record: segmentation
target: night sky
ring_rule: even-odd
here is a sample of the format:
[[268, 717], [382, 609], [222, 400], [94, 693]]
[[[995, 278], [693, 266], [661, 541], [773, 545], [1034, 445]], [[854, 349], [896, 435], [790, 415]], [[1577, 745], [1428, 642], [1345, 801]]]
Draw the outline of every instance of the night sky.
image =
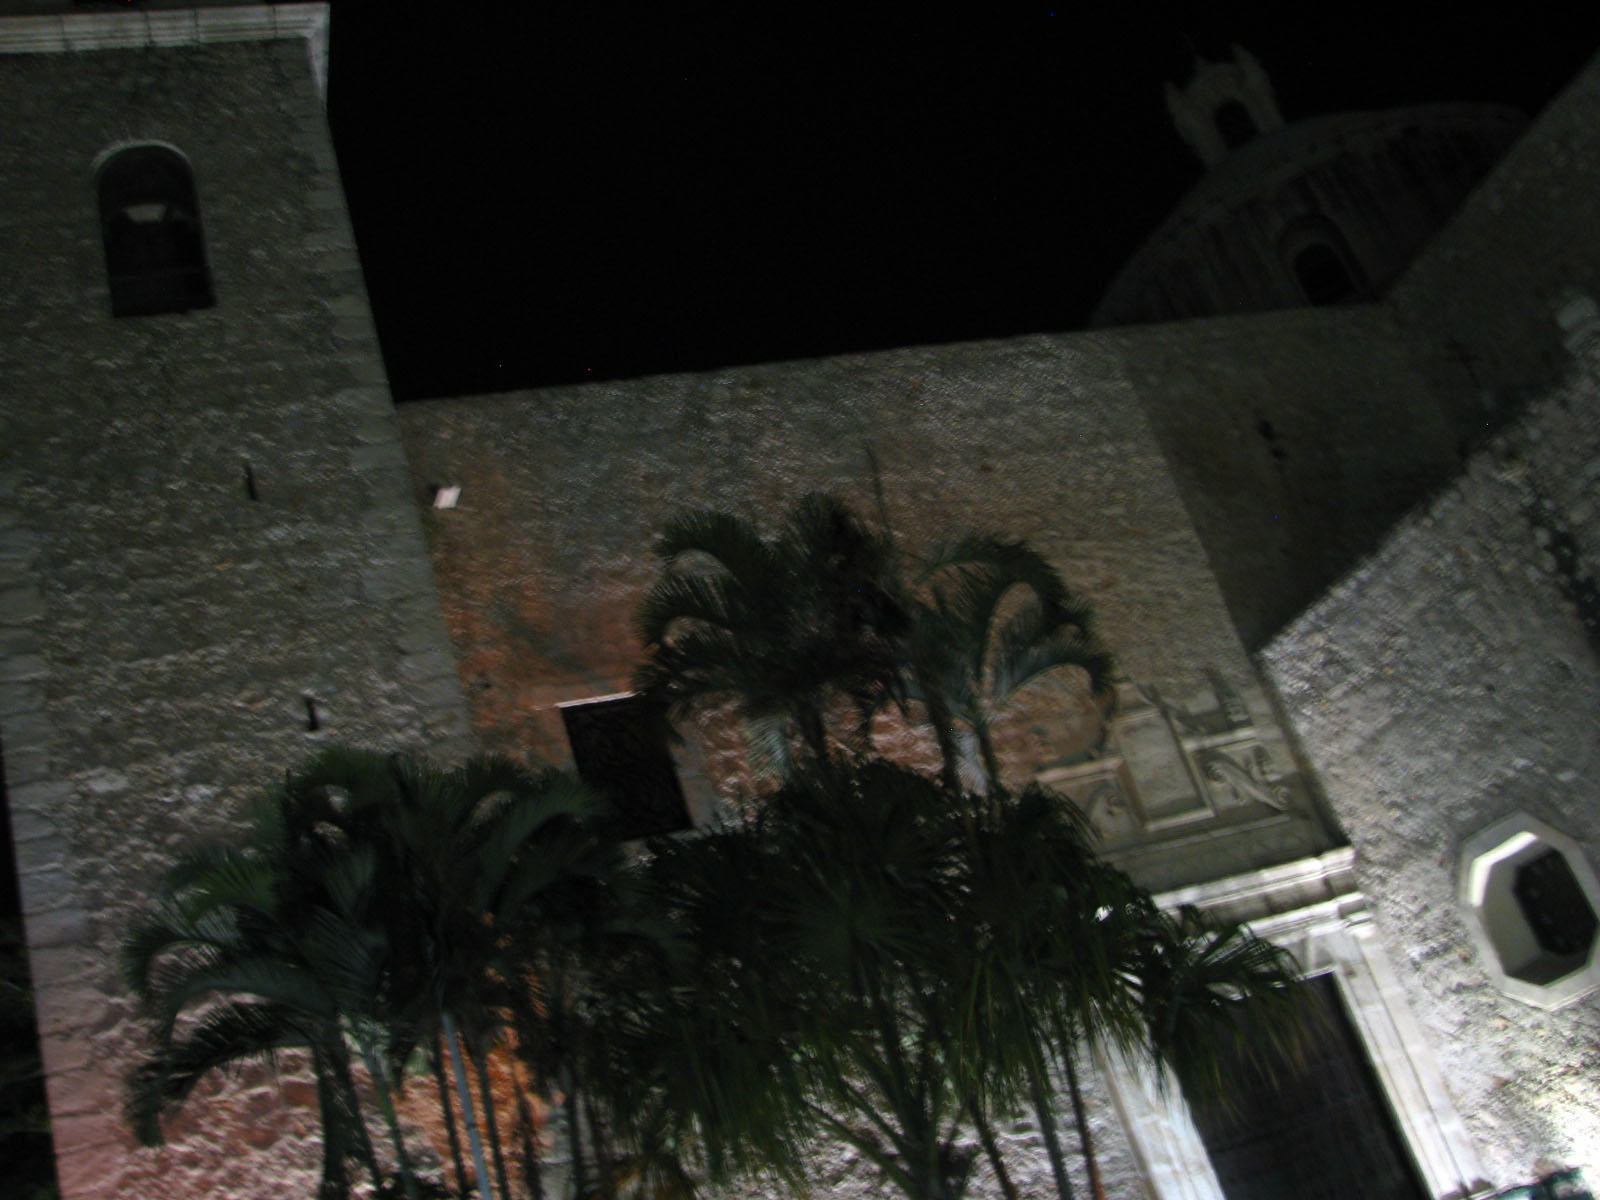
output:
[[465, 394], [1081, 326], [1114, 271], [1198, 176], [1199, 167], [1169, 126], [1161, 84], [1186, 77], [1193, 52], [1220, 59], [1232, 41], [1251, 49], [1273, 78], [1286, 119], [1439, 100], [1495, 101], [1535, 114], [1600, 46], [1600, 10], [1536, 5], [1430, 19], [1401, 3], [1358, 13], [1334, 6], [1267, 21], [1254, 6], [1141, 7], [1124, 17], [1087, 17], [1069, 5], [988, 3], [961, 14], [862, 0], [854, 9], [725, 3], [525, 5], [518, 12], [335, 0], [329, 112], [396, 399]]

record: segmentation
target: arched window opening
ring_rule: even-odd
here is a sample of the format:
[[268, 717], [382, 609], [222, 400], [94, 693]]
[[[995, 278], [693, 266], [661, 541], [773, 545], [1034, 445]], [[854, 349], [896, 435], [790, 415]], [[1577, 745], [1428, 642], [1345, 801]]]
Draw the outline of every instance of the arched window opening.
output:
[[104, 163], [98, 175], [99, 212], [114, 317], [181, 312], [214, 305], [192, 173], [185, 159], [172, 149], [154, 144], [121, 150]]
[[1293, 263], [1295, 277], [1309, 304], [1320, 306], [1342, 303], [1358, 298], [1358, 289], [1340, 255], [1330, 245], [1320, 243], [1307, 246], [1296, 254]]
[[1279, 241], [1281, 258], [1304, 302], [1317, 306], [1324, 306], [1360, 302], [1369, 298], [1369, 291], [1357, 265], [1336, 225], [1322, 216], [1307, 216], [1293, 223]]
[[1225, 146], [1230, 150], [1237, 149], [1259, 136], [1259, 130], [1253, 118], [1243, 103], [1235, 98], [1221, 104], [1215, 111], [1215, 124]]

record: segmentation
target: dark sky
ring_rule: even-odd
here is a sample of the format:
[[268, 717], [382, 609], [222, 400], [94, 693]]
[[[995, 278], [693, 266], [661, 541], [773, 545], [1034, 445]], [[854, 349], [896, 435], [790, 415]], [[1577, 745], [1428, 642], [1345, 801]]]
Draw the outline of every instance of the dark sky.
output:
[[1256, 6], [1139, 7], [1120, 17], [1082, 15], [1108, 7], [990, 2], [958, 14], [861, 0], [850, 9], [737, 3], [522, 5], [519, 11], [426, 8], [335, 0], [329, 109], [395, 397], [406, 400], [1080, 326], [1113, 272], [1199, 173], [1165, 117], [1161, 83], [1184, 76], [1193, 50], [1220, 58], [1233, 40], [1252, 50], [1271, 74], [1286, 118], [1438, 100], [1500, 101], [1535, 113], [1600, 45], [1600, 11], [1504, 5], [1474, 16], [1394, 3], [1364, 14], [1334, 7], [1265, 20]]

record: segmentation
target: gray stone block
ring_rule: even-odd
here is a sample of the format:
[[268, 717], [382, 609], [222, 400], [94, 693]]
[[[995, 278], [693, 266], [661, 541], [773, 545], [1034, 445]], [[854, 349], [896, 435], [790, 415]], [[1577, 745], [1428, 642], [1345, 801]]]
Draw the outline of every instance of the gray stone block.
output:
[[24, 585], [0, 590], [0, 626], [30, 623], [44, 617], [47, 611], [42, 596], [35, 587]]

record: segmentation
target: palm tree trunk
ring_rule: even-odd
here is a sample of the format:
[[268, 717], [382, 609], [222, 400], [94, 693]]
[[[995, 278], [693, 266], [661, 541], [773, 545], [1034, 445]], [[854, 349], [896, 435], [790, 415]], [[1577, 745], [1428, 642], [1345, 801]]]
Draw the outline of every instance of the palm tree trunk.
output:
[[1041, 1076], [1042, 1065], [1030, 1058], [1028, 1068], [1030, 1096], [1046, 1147], [1060, 1200], [1073, 1200], [1073, 1191], [1067, 1169], [1049, 1096], [1044, 1087]]
[[444, 1061], [445, 1051], [441, 1037], [436, 1034], [433, 1054], [429, 1059], [436, 1087], [440, 1107], [444, 1117], [450, 1150], [459, 1192], [464, 1196], [468, 1188], [468, 1183], [460, 1138], [454, 1114], [454, 1106], [449, 1092]]
[[991, 793], [1001, 784], [1001, 769], [987, 722], [980, 718], [974, 722], [973, 733], [978, 744], [983, 768], [987, 782], [987, 791]]
[[541, 1168], [538, 1130], [528, 1098], [519, 1073], [513, 1072], [517, 1110], [516, 1131], [523, 1163], [525, 1180], [531, 1200], [544, 1200], [544, 1193]]
[[[960, 753], [955, 741], [949, 710], [943, 694], [936, 686], [935, 674], [927, 660], [926, 650], [919, 648], [914, 632], [910, 648], [911, 669], [922, 695], [928, 721], [932, 728], [941, 757], [940, 780], [950, 793], [959, 794], [961, 790], [959, 772]], [[868, 442], [865, 447], [871, 473], [879, 520], [885, 536], [891, 539], [893, 571], [903, 591], [905, 575], [900, 560], [899, 548], [890, 523], [880, 470], [874, 450]]]
[[1068, 1082], [1087, 1172], [1091, 1200], [1102, 1200], [1103, 1192], [1074, 1061], [1073, 1046], [1064, 1044], [1062, 1051]]
[[951, 715], [942, 692], [938, 687], [934, 672], [926, 660], [926, 651], [912, 649], [912, 668], [922, 695], [928, 721], [933, 730], [941, 761], [940, 781], [951, 794], [958, 795], [962, 792], [959, 768], [961, 756], [954, 734]]
[[591, 1093], [584, 1098], [583, 1106], [590, 1133], [591, 1146], [595, 1161], [598, 1186], [602, 1200], [616, 1200], [616, 1183], [613, 1159], [604, 1128]]
[[484, 1157], [481, 1139], [467, 1081], [454, 1020], [448, 1012], [441, 1012], [440, 1016], [445, 1039], [450, 1051], [451, 1063], [458, 1096], [461, 1102], [468, 1141], [473, 1156], [479, 1193], [482, 1200], [494, 1200], [493, 1187]]
[[579, 1200], [584, 1200], [586, 1192], [586, 1183], [583, 1166], [582, 1142], [579, 1126], [579, 1106], [577, 1102], [575, 1078], [570, 1064], [563, 1063], [559, 1072], [567, 1118], [573, 1188], [573, 1195]]
[[819, 712], [810, 704], [803, 704], [797, 713], [797, 718], [803, 740], [818, 764], [826, 763], [829, 759], [826, 730]]
[[348, 1114], [354, 1139], [354, 1152], [368, 1170], [376, 1190], [382, 1192], [382, 1173], [362, 1113], [351, 1070], [350, 1058], [340, 1031], [336, 1028], [331, 1030], [326, 1048], [330, 1068], [345, 1110]]
[[995, 1174], [997, 1181], [1006, 1200], [1020, 1200], [1019, 1195], [1001, 1156], [998, 1144], [991, 1126], [976, 1101], [968, 1104], [969, 1112], [979, 1136], [980, 1142]]
[[487, 1128], [492, 1156], [496, 1172], [496, 1179], [502, 1196], [509, 1198], [511, 1194], [506, 1166], [500, 1138], [489, 1073], [486, 1053], [470, 1054], [478, 1076], [484, 1123]]
[[346, 1163], [349, 1154], [350, 1116], [346, 1111], [324, 1051], [315, 1047], [311, 1052], [323, 1132], [323, 1154], [322, 1173], [317, 1194], [319, 1200], [348, 1200], [350, 1184]]
[[413, 1166], [400, 1129], [398, 1117], [393, 1102], [393, 1097], [387, 1076], [377, 1054], [369, 1049], [363, 1049], [363, 1056], [374, 1083], [379, 1104], [397, 1159], [397, 1166], [407, 1200], [419, 1200]]

